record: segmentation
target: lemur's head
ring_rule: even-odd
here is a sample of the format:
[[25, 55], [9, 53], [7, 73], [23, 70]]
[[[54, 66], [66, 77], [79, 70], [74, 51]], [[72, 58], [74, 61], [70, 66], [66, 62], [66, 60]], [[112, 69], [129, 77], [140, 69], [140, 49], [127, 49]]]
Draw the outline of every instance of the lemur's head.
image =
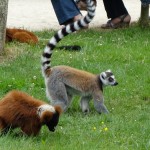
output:
[[114, 74], [110, 71], [112, 70], [108, 70], [104, 72], [103, 71], [100, 75], [100, 78], [104, 86], [105, 85], [109, 85], [114, 86], [118, 85], [118, 83], [115, 78]]
[[45, 105], [42, 105], [38, 108], [37, 113], [40, 118], [41, 124], [44, 124], [48, 126], [46, 127], [48, 127], [50, 131], [54, 132], [55, 131], [55, 127], [56, 127], [59, 121], [59, 117], [62, 111], [60, 107], [58, 106], [52, 106], [47, 104], [43, 104]]

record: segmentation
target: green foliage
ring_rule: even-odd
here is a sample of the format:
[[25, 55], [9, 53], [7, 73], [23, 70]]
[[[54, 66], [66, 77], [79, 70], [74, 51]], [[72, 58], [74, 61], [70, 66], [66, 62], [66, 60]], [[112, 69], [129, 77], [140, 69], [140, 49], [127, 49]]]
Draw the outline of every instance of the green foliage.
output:
[[[43, 127], [40, 133], [37, 137], [21, 137], [15, 136], [15, 133], [9, 133], [5, 136], [0, 137], [0, 150], [44, 150], [48, 149], [57, 150], [69, 149], [78, 150], [95, 150], [99, 149], [124, 150], [131, 150], [135, 149], [142, 150], [150, 149], [150, 121], [149, 117], [150, 107], [150, 73], [149, 69], [150, 61], [150, 30], [146, 28], [142, 29], [137, 27], [131, 27], [127, 29], [104, 31], [97, 29], [86, 30], [72, 34], [64, 38], [58, 45], [78, 45], [82, 46], [82, 50], [78, 52], [55, 49], [52, 59], [52, 66], [61, 65], [67, 65], [97, 74], [110, 68], [115, 75], [119, 83], [119, 85], [115, 87], [107, 87], [104, 90], [105, 103], [111, 113], [107, 115], [99, 115], [94, 109], [92, 101], [91, 102], [91, 112], [87, 116], [83, 115], [79, 107], [79, 97], [75, 97], [75, 99], [67, 112], [62, 115], [58, 126], [55, 133], [50, 133], [46, 127]], [[36, 32], [40, 40], [39, 44], [35, 46], [32, 45], [22, 44], [14, 42], [6, 45], [6, 49], [17, 49], [17, 52], [7, 59], [0, 63], [0, 97], [2, 97], [9, 91], [13, 89], [24, 91], [36, 98], [41, 99], [48, 102], [45, 92], [44, 80], [41, 73], [40, 57], [46, 43], [54, 33], [54, 31], [44, 31], [42, 32]]]

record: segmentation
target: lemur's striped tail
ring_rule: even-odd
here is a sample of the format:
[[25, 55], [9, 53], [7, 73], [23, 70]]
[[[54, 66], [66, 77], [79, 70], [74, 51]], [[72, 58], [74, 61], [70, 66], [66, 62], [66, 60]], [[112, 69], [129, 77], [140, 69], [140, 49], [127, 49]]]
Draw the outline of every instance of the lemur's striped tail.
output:
[[94, 4], [93, 0], [86, 0], [87, 6], [87, 15], [83, 18], [70, 24], [69, 24], [63, 28], [58, 31], [50, 40], [44, 50], [42, 57], [42, 72], [45, 77], [49, 76], [51, 69], [51, 58], [53, 50], [56, 46], [57, 43], [65, 36], [66, 36], [71, 33], [75, 31], [77, 31], [84, 27], [85, 27], [91, 22], [95, 15], [95, 12], [96, 8]]

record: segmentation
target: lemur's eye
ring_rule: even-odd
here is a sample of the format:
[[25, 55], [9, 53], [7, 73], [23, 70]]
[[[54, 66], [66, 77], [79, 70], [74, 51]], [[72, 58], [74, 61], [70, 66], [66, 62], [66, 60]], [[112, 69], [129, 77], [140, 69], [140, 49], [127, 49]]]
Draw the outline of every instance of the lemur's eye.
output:
[[108, 82], [113, 82], [115, 80], [111, 77], [110, 76], [108, 80], [110, 81]]

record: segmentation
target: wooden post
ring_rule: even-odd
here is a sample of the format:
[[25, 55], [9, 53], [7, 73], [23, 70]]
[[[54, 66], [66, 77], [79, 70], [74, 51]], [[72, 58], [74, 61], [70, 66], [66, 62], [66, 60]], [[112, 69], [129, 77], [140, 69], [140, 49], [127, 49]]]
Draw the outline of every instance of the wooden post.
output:
[[149, 24], [149, 5], [144, 5], [146, 6], [141, 5], [141, 14], [140, 21], [140, 25], [144, 26], [148, 26]]
[[141, 26], [144, 27], [149, 25], [149, 8], [150, 0], [141, 0], [141, 11], [140, 20], [139, 21]]
[[8, 5], [8, 0], [0, 0], [0, 56], [4, 51], [5, 38], [6, 34], [6, 25], [7, 19]]

